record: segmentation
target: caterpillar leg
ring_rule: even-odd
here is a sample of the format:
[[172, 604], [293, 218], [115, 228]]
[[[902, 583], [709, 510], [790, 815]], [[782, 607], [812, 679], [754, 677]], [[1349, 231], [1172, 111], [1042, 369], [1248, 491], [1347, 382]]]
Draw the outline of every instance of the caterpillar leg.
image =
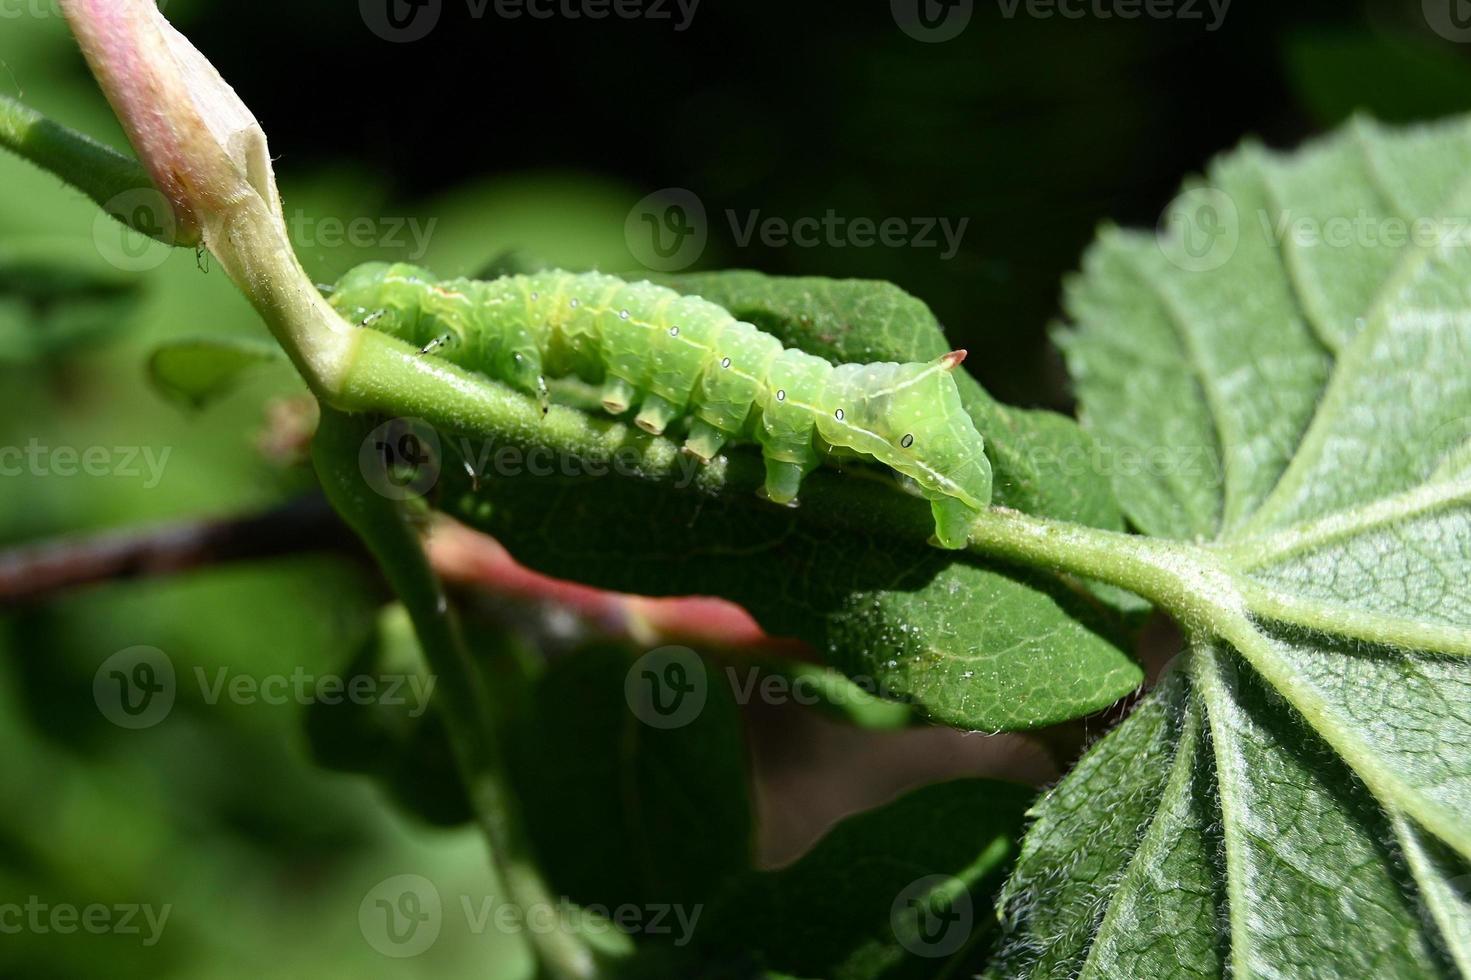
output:
[[671, 421], [683, 414], [679, 407], [658, 395], [649, 394], [642, 403], [641, 409], [634, 421], [643, 430], [654, 435], [662, 434]]
[[765, 461], [766, 479], [764, 486], [758, 491], [758, 495], [774, 503], [793, 507], [797, 505], [797, 497], [801, 482], [812, 467], [805, 467], [800, 463], [784, 461], [767, 457]]
[[932, 511], [936, 524], [934, 542], [947, 549], [963, 549], [967, 546], [970, 527], [977, 517], [977, 512], [959, 499], [947, 497], [931, 500]]
[[727, 434], [702, 419], [696, 419], [691, 425], [689, 437], [683, 447], [684, 450], [704, 462], [708, 462], [716, 456], [727, 440]]
[[630, 384], [620, 378], [610, 375], [605, 382], [601, 394], [601, 401], [605, 410], [614, 415], [621, 415], [629, 409], [637, 395], [636, 389]]

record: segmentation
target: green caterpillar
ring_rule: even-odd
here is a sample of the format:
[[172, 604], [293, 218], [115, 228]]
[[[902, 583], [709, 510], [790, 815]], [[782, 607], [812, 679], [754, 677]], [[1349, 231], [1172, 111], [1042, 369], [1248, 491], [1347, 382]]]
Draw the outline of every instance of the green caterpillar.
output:
[[972, 519], [990, 503], [992, 475], [981, 436], [963, 407], [951, 372], [966, 355], [959, 350], [927, 363], [833, 364], [782, 343], [710, 302], [646, 282], [629, 283], [611, 276], [556, 271], [491, 280], [442, 280], [413, 265], [372, 263], [352, 269], [332, 290], [330, 303], [350, 321], [369, 325], [548, 402], [547, 378], [575, 377], [601, 387], [602, 405], [615, 416], [638, 406], [635, 423], [645, 431], [659, 435], [678, 419], [690, 418], [685, 450], [707, 462], [731, 439], [750, 440], [761, 445], [766, 471], [763, 495], [775, 503], [795, 505], [800, 482], [836, 448], [875, 459], [908, 478], [931, 503], [940, 545], [963, 548]]

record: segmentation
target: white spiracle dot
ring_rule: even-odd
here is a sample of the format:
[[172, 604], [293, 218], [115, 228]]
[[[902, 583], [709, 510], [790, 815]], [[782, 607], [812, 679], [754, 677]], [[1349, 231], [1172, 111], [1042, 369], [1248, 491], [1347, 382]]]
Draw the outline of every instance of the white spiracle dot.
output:
[[539, 301], [539, 293], [534, 291], [530, 295], [530, 299], [533, 301]]
[[721, 362], [721, 366], [727, 369], [731, 367], [732, 362], [730, 357], [724, 357]]
[[914, 436], [911, 434], [905, 434], [900, 443], [902, 447], [907, 449], [913, 446], [914, 440]]
[[576, 298], [572, 298], [569, 302], [570, 307], [576, 309], [579, 305], [579, 300]]
[[778, 401], [785, 401], [786, 397], [786, 393], [784, 389], [779, 389], [776, 393], [776, 397]]
[[624, 310], [620, 310], [619, 315], [621, 319], [626, 320], [630, 318], [630, 312], [626, 309], [622, 309]]
[[669, 335], [672, 337], [678, 337], [680, 329], [677, 325], [669, 327]]
[[835, 412], [835, 418], [839, 421], [843, 421], [845, 417], [845, 413], [842, 408], [838, 408]]

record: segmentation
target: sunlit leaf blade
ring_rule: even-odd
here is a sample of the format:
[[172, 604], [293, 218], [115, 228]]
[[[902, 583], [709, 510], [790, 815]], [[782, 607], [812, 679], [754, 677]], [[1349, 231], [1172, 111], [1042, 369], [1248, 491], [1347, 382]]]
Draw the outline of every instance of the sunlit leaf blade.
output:
[[1438, 972], [1432, 936], [1422, 928], [1403, 860], [1387, 845], [1391, 835], [1388, 818], [1361, 784], [1318, 739], [1302, 734], [1299, 722], [1225, 654], [1201, 649], [1195, 673], [1210, 715], [1221, 797], [1230, 900], [1232, 962], [1239, 974], [1284, 975], [1319, 969], [1332, 976], [1428, 976]]
[[[1068, 778], [1040, 804], [1008, 902], [1025, 910], [1017, 951], [1035, 950], [1055, 917], [1090, 911], [1069, 959], [1011, 954], [1022, 975], [1436, 976], [1464, 975], [1468, 962], [1465, 868], [1471, 844], [1471, 479], [1467, 446], [1471, 433], [1471, 236], [1471, 122], [1392, 132], [1364, 120], [1290, 155], [1248, 146], [1212, 166], [1208, 182], [1187, 188], [1159, 236], [1109, 230], [1090, 253], [1067, 298], [1076, 327], [1061, 338], [1077, 381], [1084, 420], [1113, 454], [1145, 461], [1111, 474], [1131, 520], [1149, 534], [1210, 543], [1196, 553], [1222, 584], [1188, 628], [1195, 640], [1169, 685], [1145, 705], [1184, 703], [1177, 733], [1137, 755], [1137, 765], [1170, 775], [1171, 790], [1147, 802], [1126, 832], [1095, 813], [1117, 848], [1141, 838], [1128, 871], [1090, 874], [1093, 896], [1086, 904], [1045, 888], [1047, 876], [1069, 868], [1056, 826], [1072, 817], [1071, 843], [1088, 848], [1089, 821], [1075, 819]], [[1114, 930], [1114, 923], [1142, 923], [1138, 908], [1180, 908], [1181, 891], [1202, 898], [1196, 918], [1229, 924], [1218, 935], [1174, 912], [1170, 935], [1149, 947], [1149, 929]], [[1119, 754], [1139, 742], [1132, 720], [1090, 755]], [[1221, 843], [1190, 849], [1191, 828]], [[1147, 842], [1157, 836], [1173, 845], [1152, 854]]]

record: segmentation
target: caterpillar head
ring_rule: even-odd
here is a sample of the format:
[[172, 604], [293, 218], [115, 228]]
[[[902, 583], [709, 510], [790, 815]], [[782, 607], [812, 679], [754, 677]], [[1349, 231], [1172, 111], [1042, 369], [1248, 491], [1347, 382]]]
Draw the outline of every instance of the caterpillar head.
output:
[[372, 325], [385, 332], [401, 335], [411, 332], [413, 318], [417, 316], [417, 289], [404, 286], [438, 281], [427, 270], [405, 263], [370, 262], [357, 266], [345, 274], [332, 289], [330, 304], [353, 325]]
[[869, 455], [913, 480], [930, 499], [957, 499], [972, 511], [981, 509], [990, 501], [992, 474], [982, 438], [965, 409], [951, 374], [965, 357], [965, 351], [954, 351], [927, 362], [906, 363], [846, 364], [837, 366], [825, 394], [824, 415], [819, 418], [819, 432], [829, 443]]

